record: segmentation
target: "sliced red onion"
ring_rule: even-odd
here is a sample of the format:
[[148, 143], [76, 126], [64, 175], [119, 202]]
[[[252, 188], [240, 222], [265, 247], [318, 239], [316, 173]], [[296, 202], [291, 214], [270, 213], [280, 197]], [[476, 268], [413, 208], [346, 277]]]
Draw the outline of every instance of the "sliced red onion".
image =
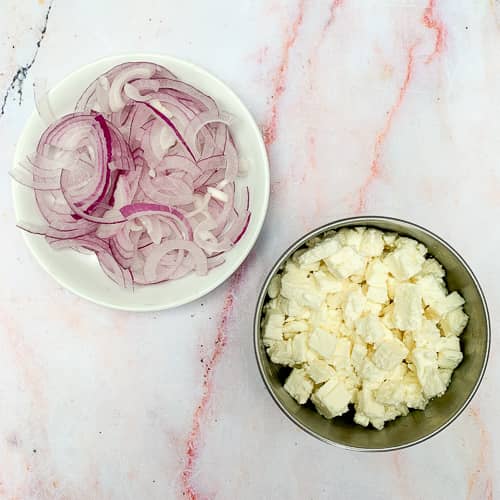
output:
[[[123, 63], [106, 72], [90, 85], [77, 102], [76, 111], [57, 120], [50, 118], [50, 125], [41, 136], [36, 152], [10, 173], [14, 180], [34, 190], [37, 204], [47, 224], [36, 225], [25, 222], [17, 224], [27, 232], [44, 235], [54, 248], [70, 248], [95, 254], [103, 271], [120, 286], [146, 285], [179, 278], [193, 271], [201, 276], [225, 262], [224, 254], [245, 235], [250, 219], [248, 188], [244, 188], [239, 196], [235, 196], [235, 180], [239, 172], [240, 160], [231, 134], [232, 118], [219, 110], [214, 100], [188, 84], [177, 79], [167, 69], [152, 63]], [[49, 115], [48, 101], [38, 98], [39, 113], [46, 119]]]

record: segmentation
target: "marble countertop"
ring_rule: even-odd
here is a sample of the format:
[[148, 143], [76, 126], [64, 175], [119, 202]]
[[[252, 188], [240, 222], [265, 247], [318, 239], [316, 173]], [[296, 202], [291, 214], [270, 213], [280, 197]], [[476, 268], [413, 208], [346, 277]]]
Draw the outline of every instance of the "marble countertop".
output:
[[[299, 431], [278, 409], [261, 382], [254, 359], [250, 327], [257, 290], [270, 266], [286, 246], [307, 230], [330, 220], [353, 214], [390, 215], [413, 220], [443, 236], [461, 252], [482, 282], [491, 310], [494, 340], [498, 326], [500, 269], [496, 259], [500, 242], [500, 2], [493, 0], [292, 0], [138, 1], [2, 0], [0, 6], [0, 148], [4, 174], [0, 187], [0, 226], [5, 235], [0, 270], [0, 498], [10, 499], [298, 499], [487, 499], [500, 495], [500, 461], [495, 445], [500, 439], [495, 382], [500, 376], [495, 339], [485, 380], [469, 408], [446, 430], [420, 446], [389, 454], [361, 454], [330, 447]], [[202, 300], [174, 310], [153, 314], [122, 313], [95, 306], [62, 289], [36, 264], [15, 227], [8, 175], [18, 137], [33, 107], [32, 82], [44, 78], [50, 86], [83, 65], [106, 55], [138, 51], [167, 53], [198, 63], [228, 83], [243, 99], [263, 129], [271, 164], [272, 192], [268, 216], [260, 239], [243, 266], [230, 280]]]

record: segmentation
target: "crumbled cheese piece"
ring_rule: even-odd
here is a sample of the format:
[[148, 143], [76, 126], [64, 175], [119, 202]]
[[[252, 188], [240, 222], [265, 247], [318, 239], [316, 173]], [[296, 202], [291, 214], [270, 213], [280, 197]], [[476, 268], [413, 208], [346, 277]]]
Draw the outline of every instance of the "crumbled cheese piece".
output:
[[311, 399], [320, 414], [327, 418], [332, 418], [341, 415], [347, 411], [352, 397], [352, 391], [349, 391], [341, 381], [336, 376], [320, 387], [317, 391], [313, 393]]
[[408, 353], [408, 350], [404, 344], [399, 340], [393, 338], [379, 344], [372, 357], [373, 362], [379, 369], [389, 371], [394, 369], [405, 358]]
[[371, 425], [377, 429], [383, 428], [385, 422], [408, 414], [409, 409], [424, 409], [431, 398], [442, 395], [450, 383], [453, 371], [463, 359], [459, 336], [467, 325], [468, 317], [463, 310], [464, 299], [456, 292], [448, 293], [444, 280], [444, 269], [436, 260], [427, 256], [427, 248], [415, 240], [370, 228], [344, 229], [310, 240], [305, 247], [295, 252], [282, 271], [270, 281], [262, 326], [263, 341], [272, 362], [293, 368], [285, 383], [285, 390], [302, 405], [310, 399], [321, 415], [331, 419], [348, 411], [350, 404], [355, 406], [354, 422], [364, 426]]
[[263, 338], [264, 345], [268, 346], [275, 341], [279, 341], [283, 340], [283, 325], [285, 317], [283, 314], [276, 313], [272, 312], [266, 316], [263, 329], [264, 333]]
[[396, 286], [394, 300], [394, 320], [396, 328], [400, 330], [415, 330], [420, 327], [422, 320], [422, 314], [423, 312], [421, 294], [418, 286], [410, 283], [403, 283]]
[[384, 245], [383, 234], [380, 230], [369, 228], [363, 233], [360, 244], [359, 249], [360, 254], [369, 257], [377, 257], [381, 255], [384, 249], [385, 243]]
[[335, 238], [331, 237], [322, 241], [315, 246], [308, 250], [298, 257], [298, 262], [302, 265], [307, 264], [311, 264], [322, 260], [335, 254], [340, 250], [341, 246]]
[[359, 254], [351, 247], [347, 246], [342, 248], [336, 253], [323, 260], [332, 274], [339, 279], [345, 279], [352, 275], [363, 273], [366, 265], [366, 258]]
[[320, 384], [334, 377], [335, 375], [335, 370], [329, 365], [324, 361], [319, 359], [315, 359], [309, 363], [307, 368], [307, 372], [309, 376], [316, 384]]
[[447, 313], [440, 322], [440, 326], [443, 333], [447, 336], [457, 336], [461, 334], [465, 328], [467, 324], [468, 320], [468, 316], [464, 312], [462, 308], [458, 308], [454, 310]]
[[307, 376], [305, 369], [300, 369], [294, 368], [291, 372], [286, 381], [284, 385], [285, 390], [300, 404], [304, 404], [309, 398], [312, 392], [314, 385], [311, 379]]
[[391, 274], [397, 279], [401, 281], [410, 279], [419, 272], [425, 259], [415, 246], [414, 247], [407, 245], [399, 248], [390, 253], [385, 257], [384, 262]]
[[337, 341], [336, 336], [324, 330], [317, 328], [312, 333], [309, 338], [309, 344], [310, 348], [317, 352], [319, 355], [325, 359], [331, 359], [335, 352]]
[[345, 302], [343, 309], [344, 321], [347, 325], [352, 325], [361, 315], [365, 308], [367, 301], [366, 296], [362, 292], [360, 288], [359, 288], [354, 291], [348, 293]]

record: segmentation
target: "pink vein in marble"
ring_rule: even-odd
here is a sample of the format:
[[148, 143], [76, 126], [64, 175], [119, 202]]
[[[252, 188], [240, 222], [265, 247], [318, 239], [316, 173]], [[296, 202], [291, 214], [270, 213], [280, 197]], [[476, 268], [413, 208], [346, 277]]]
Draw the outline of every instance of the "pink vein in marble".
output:
[[375, 141], [373, 157], [370, 168], [369, 175], [363, 184], [359, 191], [359, 200], [357, 208], [358, 212], [362, 212], [366, 205], [366, 197], [368, 189], [373, 181], [376, 179], [380, 172], [380, 159], [385, 141], [391, 129], [393, 120], [395, 115], [400, 108], [409, 87], [413, 72], [414, 62], [414, 51], [416, 44], [415, 42], [408, 50], [405, 75], [396, 100], [388, 112], [386, 121], [384, 126], [377, 136]]
[[479, 455], [477, 463], [474, 469], [471, 473], [468, 481], [467, 500], [471, 500], [476, 498], [480, 498], [486, 500], [492, 500], [493, 494], [492, 479], [487, 469], [491, 461], [491, 451], [490, 438], [487, 430], [482, 420], [479, 409], [471, 407], [468, 413], [473, 417], [475, 424], [479, 431]]
[[274, 79], [274, 86], [271, 98], [271, 109], [268, 121], [263, 130], [264, 140], [268, 147], [275, 142], [277, 136], [278, 114], [278, 108], [280, 100], [286, 88], [286, 78], [288, 71], [290, 51], [296, 42], [299, 30], [303, 22], [304, 14], [305, 0], [300, 0], [298, 13], [287, 36], [283, 45], [280, 62], [277, 73]]
[[227, 327], [229, 318], [232, 312], [235, 292], [241, 280], [244, 269], [244, 263], [231, 279], [228, 292], [225, 299], [211, 356], [204, 365], [203, 381], [202, 386], [202, 397], [194, 413], [191, 430], [186, 444], [184, 469], [181, 476], [183, 498], [187, 498], [191, 500], [198, 500], [204, 498], [196, 490], [192, 483], [193, 469], [199, 453], [199, 445], [201, 437], [201, 425], [209, 405], [213, 390], [213, 381], [214, 371], [224, 351], [227, 341]]
[[425, 26], [430, 29], [435, 30], [436, 36], [434, 48], [432, 53], [426, 58], [426, 63], [430, 63], [442, 50], [445, 42], [446, 30], [443, 23], [437, 15], [435, 11], [436, 0], [429, 0], [429, 5], [425, 8], [423, 16], [422, 21]]
[[330, 27], [334, 22], [336, 17], [336, 12], [339, 7], [343, 4], [344, 0], [333, 0], [330, 6], [329, 12], [329, 16], [323, 28], [321, 37], [321, 41], [323, 40], [327, 33]]

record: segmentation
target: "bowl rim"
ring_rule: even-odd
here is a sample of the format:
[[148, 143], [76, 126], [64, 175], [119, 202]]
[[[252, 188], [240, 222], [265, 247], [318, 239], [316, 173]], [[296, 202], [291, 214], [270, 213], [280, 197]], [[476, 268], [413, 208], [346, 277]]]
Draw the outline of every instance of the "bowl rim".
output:
[[[325, 443], [345, 450], [363, 452], [386, 452], [404, 449], [424, 442], [436, 435], [449, 426], [459, 417], [474, 397], [483, 379], [489, 359], [491, 340], [491, 327], [489, 311], [483, 290], [475, 274], [462, 256], [452, 246], [439, 236], [423, 226], [407, 220], [388, 216], [365, 215], [342, 218], [329, 222], [313, 229], [292, 243], [282, 253], [266, 276], [259, 293], [254, 315], [254, 350], [259, 372], [263, 382], [272, 398], [284, 414], [296, 425], [308, 434]], [[305, 425], [286, 409], [276, 395], [266, 377], [260, 354], [260, 325], [262, 310], [266, 297], [266, 293], [271, 280], [282, 265], [290, 256], [294, 252], [310, 239], [326, 231], [349, 226], [361, 226], [386, 221], [400, 223], [415, 227], [435, 239], [449, 250], [459, 261], [469, 273], [481, 299], [481, 303], [486, 317], [486, 350], [480, 373], [469, 395], [463, 404], [446, 422], [430, 433], [420, 438], [401, 445], [382, 448], [366, 448], [342, 444], [324, 437], [314, 431]]]

